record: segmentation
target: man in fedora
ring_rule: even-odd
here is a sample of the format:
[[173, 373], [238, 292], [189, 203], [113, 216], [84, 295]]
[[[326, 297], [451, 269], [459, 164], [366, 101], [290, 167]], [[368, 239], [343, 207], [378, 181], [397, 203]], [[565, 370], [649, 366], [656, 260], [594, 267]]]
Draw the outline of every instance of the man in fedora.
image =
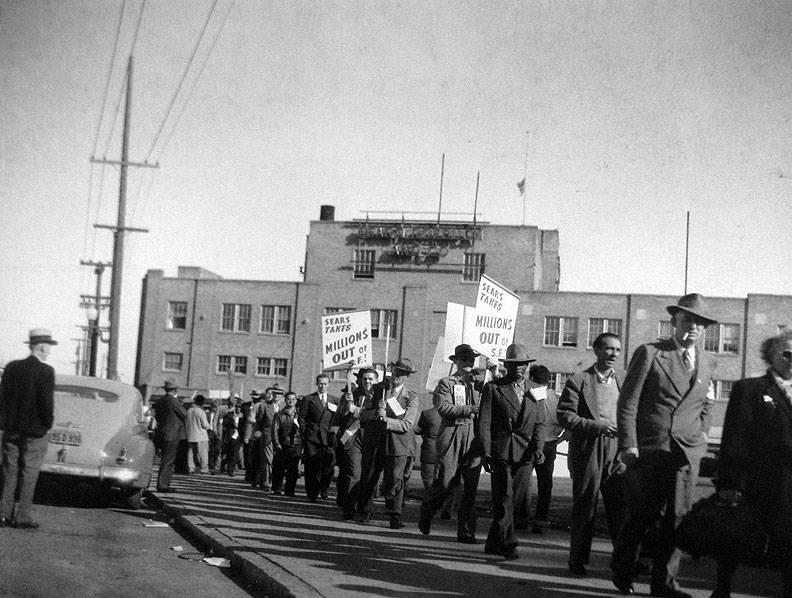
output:
[[[404, 491], [411, 473], [415, 444], [414, 429], [417, 423], [420, 402], [418, 396], [406, 386], [407, 377], [415, 372], [410, 359], [401, 356], [397, 361], [389, 364], [391, 375], [373, 387], [371, 393], [364, 401], [360, 417], [361, 425], [365, 426], [365, 435], [371, 430], [376, 444], [372, 446], [374, 453], [364, 456], [357, 511], [363, 523], [370, 518], [373, 499], [380, 473], [383, 472], [383, 492], [391, 529], [399, 529], [405, 526], [401, 519]], [[382, 440], [382, 444], [377, 443], [378, 434]]]
[[711, 381], [715, 363], [714, 357], [705, 352], [701, 344], [707, 326], [717, 321], [709, 313], [705, 297], [695, 293], [681, 297], [676, 304], [667, 307], [674, 330], [670, 339], [639, 346], [632, 357], [618, 400], [617, 423], [619, 443], [619, 458], [627, 467], [635, 482], [631, 487], [636, 493], [629, 502], [627, 518], [615, 543], [611, 566], [615, 586], [625, 595], [633, 592], [632, 580], [642, 541], [648, 529], [657, 527], [658, 533], [654, 549], [650, 588], [652, 597], [689, 598], [690, 594], [679, 589], [676, 579], [680, 557], [679, 550], [675, 548], [675, 529], [691, 505], [701, 459], [706, 450], [707, 433], [710, 427]]
[[544, 429], [545, 409], [528, 390], [530, 386], [526, 379], [526, 372], [531, 359], [523, 345], [514, 343], [508, 347], [503, 361], [506, 368], [506, 375], [485, 385], [482, 394], [477, 426], [479, 439], [483, 450], [483, 465], [491, 474], [493, 518], [485, 546], [485, 554], [502, 554], [508, 561], [518, 558], [513, 512], [515, 496], [527, 491], [534, 465], [543, 463]]
[[467, 344], [459, 344], [449, 359], [456, 369], [451, 375], [441, 379], [433, 392], [433, 402], [441, 418], [441, 422], [436, 440], [437, 472], [434, 482], [425, 494], [421, 508], [419, 528], [424, 535], [431, 532], [431, 521], [435, 513], [443, 507], [460, 483], [464, 485], [458, 512], [457, 541], [474, 545], [476, 526], [475, 500], [481, 469], [482, 449], [475, 436], [474, 419], [479, 411], [479, 392], [474, 388], [473, 369], [476, 359], [480, 354]]
[[180, 442], [186, 439], [186, 412], [177, 395], [178, 386], [167, 380], [164, 384], [165, 395], [157, 401], [154, 407], [157, 421], [157, 437], [161, 455], [157, 485], [157, 491], [165, 493], [176, 491], [171, 485], [171, 479], [174, 469]]
[[[53, 367], [45, 363], [53, 345], [57, 345], [49, 330], [42, 328], [30, 329], [28, 342], [30, 354], [27, 358], [10, 362], [5, 369], [0, 382], [0, 430], [2, 434], [2, 465], [3, 477], [2, 498], [0, 502], [0, 527], [12, 525], [18, 528], [37, 529], [40, 525], [31, 518], [31, 507], [40, 468], [44, 459], [48, 445], [48, 433], [52, 426], [54, 418], [54, 397], [55, 373]], [[14, 504], [17, 490], [19, 494], [19, 503]]]

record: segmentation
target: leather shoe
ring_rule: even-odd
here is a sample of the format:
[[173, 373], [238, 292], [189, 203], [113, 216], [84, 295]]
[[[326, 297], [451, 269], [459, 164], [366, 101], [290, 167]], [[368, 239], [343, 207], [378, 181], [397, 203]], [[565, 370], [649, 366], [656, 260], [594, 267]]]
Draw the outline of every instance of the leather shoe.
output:
[[582, 576], [587, 576], [587, 571], [584, 565], [580, 563], [569, 562], [568, 564], [569, 570], [572, 574]]
[[431, 519], [425, 518], [423, 517], [419, 519], [418, 527], [420, 531], [423, 535], [429, 535], [431, 531]]
[[478, 544], [478, 541], [474, 536], [470, 535], [464, 535], [460, 536], [457, 536], [457, 542], [465, 544]]
[[662, 587], [650, 588], [650, 596], [662, 598], [694, 598], [691, 594], [682, 590], [666, 586], [660, 586]]
[[26, 522], [18, 522], [14, 523], [13, 527], [20, 529], [39, 529], [39, 523], [31, 521]]
[[507, 560], [515, 560], [519, 558], [519, 553], [516, 547], [517, 546], [513, 546], [509, 548], [504, 552], [504, 558]]
[[614, 576], [612, 580], [615, 586], [620, 593], [625, 595], [629, 595], [634, 593], [634, 589], [633, 584], [631, 579], [619, 576]]
[[400, 529], [405, 527], [405, 524], [400, 520], [402, 519], [398, 516], [391, 516], [390, 519], [389, 525], [390, 529]]

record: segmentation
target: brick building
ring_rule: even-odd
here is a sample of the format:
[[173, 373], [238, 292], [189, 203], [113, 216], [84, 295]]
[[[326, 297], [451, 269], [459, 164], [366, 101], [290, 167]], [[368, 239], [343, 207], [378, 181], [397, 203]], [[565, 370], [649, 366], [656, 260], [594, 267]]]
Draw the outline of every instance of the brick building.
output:
[[[474, 305], [479, 277], [482, 272], [515, 291], [521, 297], [515, 336], [553, 373], [553, 382], [559, 390], [569, 374], [594, 362], [591, 342], [601, 331], [615, 331], [623, 340], [624, 365], [639, 344], [670, 335], [670, 318], [664, 307], [677, 301], [678, 296], [629, 295], [559, 291], [560, 264], [558, 231], [526, 226], [491, 225], [487, 223], [393, 219], [334, 220], [332, 207], [324, 206], [320, 220], [309, 223], [303, 282], [229, 280], [197, 267], [179, 267], [176, 278], [165, 277], [162, 270], [149, 270], [143, 283], [135, 384], [154, 393], [167, 378], [186, 388], [217, 396], [227, 394], [230, 385], [238, 392], [275, 384], [304, 393], [313, 391], [313, 378], [321, 368], [321, 315], [341, 311], [371, 309], [374, 361], [393, 361], [399, 354], [411, 357], [418, 370], [412, 387], [422, 392], [438, 337], [444, 335], [446, 302]], [[764, 371], [757, 349], [761, 340], [792, 324], [792, 296], [750, 295], [746, 298], [708, 298], [719, 323], [706, 331], [705, 348], [717, 354], [716, 393], [724, 409], [733, 380]], [[331, 382], [337, 392], [343, 384], [340, 374]]]

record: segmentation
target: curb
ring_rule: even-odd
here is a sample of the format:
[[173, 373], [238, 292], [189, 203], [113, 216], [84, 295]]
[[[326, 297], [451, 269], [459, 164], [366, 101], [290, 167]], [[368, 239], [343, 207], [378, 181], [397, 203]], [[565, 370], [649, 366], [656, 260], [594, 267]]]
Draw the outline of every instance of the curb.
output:
[[230, 561], [232, 570], [241, 575], [247, 583], [275, 598], [323, 598], [322, 594], [303, 580], [270, 560], [266, 556], [251, 550], [233, 539], [219, 532], [204, 520], [201, 516], [191, 512], [183, 503], [169, 500], [158, 495], [154, 491], [146, 490], [144, 494], [151, 504], [174, 519], [174, 528], [189, 539], [202, 546], [207, 547], [212, 555], [226, 558]]

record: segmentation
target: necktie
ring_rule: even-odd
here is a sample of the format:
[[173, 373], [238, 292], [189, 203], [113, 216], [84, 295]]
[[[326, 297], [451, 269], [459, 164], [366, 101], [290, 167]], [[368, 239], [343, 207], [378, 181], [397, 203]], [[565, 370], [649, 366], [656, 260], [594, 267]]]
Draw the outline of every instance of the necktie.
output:
[[320, 394], [320, 398], [323, 405], [324, 406], [326, 407], [326, 395], [322, 394], [321, 396]]
[[682, 355], [684, 364], [688, 372], [692, 372], [694, 368], [694, 364], [688, 349], [684, 349]]

